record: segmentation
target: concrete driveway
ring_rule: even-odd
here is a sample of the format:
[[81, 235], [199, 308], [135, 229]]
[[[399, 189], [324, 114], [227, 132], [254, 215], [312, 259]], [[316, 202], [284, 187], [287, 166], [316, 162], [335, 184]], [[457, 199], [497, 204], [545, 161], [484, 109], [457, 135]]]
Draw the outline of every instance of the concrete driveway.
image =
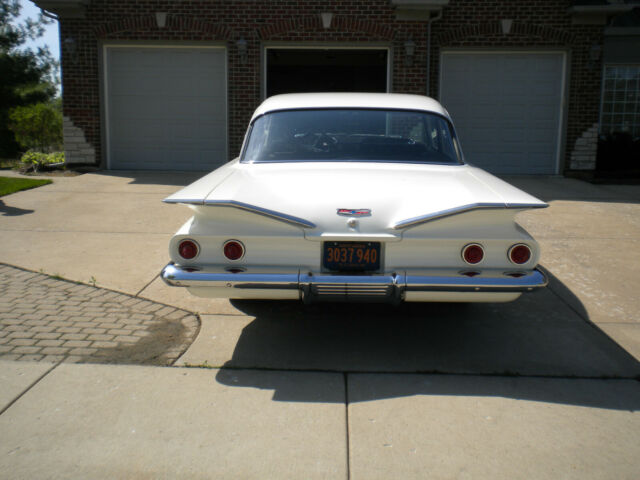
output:
[[543, 245], [542, 264], [551, 277], [550, 287], [509, 304], [372, 306], [328, 305], [306, 307], [294, 302], [249, 302], [197, 299], [163, 284], [156, 276], [167, 260], [167, 240], [189, 215], [187, 207], [160, 204], [161, 199], [196, 177], [188, 173], [96, 173], [55, 180], [53, 185], [4, 197], [0, 209], [0, 262], [57, 275], [87, 283], [93, 278], [97, 285], [201, 314], [201, 331], [178, 363], [184, 366], [203, 366], [209, 369], [27, 363], [3, 363], [0, 370], [7, 393], [0, 400], [0, 431], [0, 467], [18, 477], [153, 477], [382, 478], [637, 478], [640, 471], [640, 301], [637, 292], [640, 264], [640, 187], [598, 186], [560, 177], [514, 177], [507, 180], [552, 204], [549, 209], [522, 213], [517, 220]]

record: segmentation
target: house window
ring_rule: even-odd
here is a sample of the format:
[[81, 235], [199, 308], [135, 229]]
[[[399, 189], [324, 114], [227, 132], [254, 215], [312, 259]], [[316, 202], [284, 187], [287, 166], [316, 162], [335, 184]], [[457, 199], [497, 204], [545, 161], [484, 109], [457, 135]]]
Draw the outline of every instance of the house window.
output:
[[606, 65], [604, 69], [604, 79], [602, 103], [600, 132], [604, 135], [610, 135], [616, 133], [625, 133], [633, 137], [640, 137], [640, 65], [634, 64], [632, 65]]

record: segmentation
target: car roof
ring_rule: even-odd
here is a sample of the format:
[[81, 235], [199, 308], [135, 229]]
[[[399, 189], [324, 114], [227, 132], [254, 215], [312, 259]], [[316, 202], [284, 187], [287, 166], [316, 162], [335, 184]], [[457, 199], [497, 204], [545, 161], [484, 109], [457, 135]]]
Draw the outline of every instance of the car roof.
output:
[[449, 118], [448, 112], [435, 100], [429, 97], [419, 95], [386, 93], [298, 93], [277, 95], [268, 98], [257, 108], [252, 117], [251, 122], [257, 117], [269, 112], [283, 110], [306, 109], [347, 108], [392, 109], [407, 110], [417, 110], [437, 113]]

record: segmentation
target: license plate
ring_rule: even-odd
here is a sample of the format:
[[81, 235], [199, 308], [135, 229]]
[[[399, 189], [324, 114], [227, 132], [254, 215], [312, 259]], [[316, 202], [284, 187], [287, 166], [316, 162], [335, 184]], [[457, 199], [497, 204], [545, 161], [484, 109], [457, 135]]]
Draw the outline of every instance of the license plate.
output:
[[380, 242], [334, 242], [332, 241], [323, 243], [323, 265], [325, 269], [333, 271], [375, 271], [380, 269]]

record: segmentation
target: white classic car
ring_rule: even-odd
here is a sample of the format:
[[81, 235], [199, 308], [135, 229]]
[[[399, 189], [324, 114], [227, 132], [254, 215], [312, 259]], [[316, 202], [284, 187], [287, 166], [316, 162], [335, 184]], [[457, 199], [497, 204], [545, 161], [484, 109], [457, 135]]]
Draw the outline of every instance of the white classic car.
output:
[[161, 276], [168, 285], [185, 287], [196, 296], [253, 299], [301, 299], [307, 303], [314, 300], [504, 302], [546, 285], [545, 275], [536, 268], [539, 257], [539, 245], [513, 218], [524, 209], [547, 207], [546, 203], [465, 162], [449, 114], [438, 102], [425, 96], [395, 94], [349, 94], [320, 93], [280, 95], [268, 98], [255, 110], [239, 157], [165, 199], [169, 203], [187, 204], [194, 214], [172, 238], [169, 247], [171, 262], [162, 271]]

